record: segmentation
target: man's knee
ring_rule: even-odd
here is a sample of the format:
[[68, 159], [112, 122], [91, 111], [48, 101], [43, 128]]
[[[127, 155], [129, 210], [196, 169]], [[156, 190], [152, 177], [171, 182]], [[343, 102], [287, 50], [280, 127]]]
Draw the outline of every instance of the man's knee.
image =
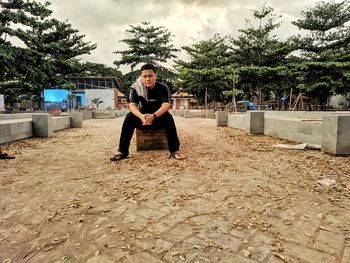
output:
[[164, 121], [166, 121], [168, 123], [174, 122], [173, 116], [169, 113], [167, 112], [164, 114], [163, 115]]
[[125, 116], [124, 123], [125, 124], [129, 125], [138, 126], [141, 122], [141, 120], [134, 115], [134, 114], [130, 112]]
[[172, 129], [170, 130], [176, 129], [175, 120], [174, 122], [173, 116], [169, 113], [168, 113], [164, 115], [164, 119], [162, 121], [163, 127], [166, 129]]

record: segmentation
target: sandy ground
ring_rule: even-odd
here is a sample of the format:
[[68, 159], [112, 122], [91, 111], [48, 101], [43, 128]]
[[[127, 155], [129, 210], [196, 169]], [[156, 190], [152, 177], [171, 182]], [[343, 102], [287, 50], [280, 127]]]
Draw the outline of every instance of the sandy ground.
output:
[[[343, 156], [337, 157], [313, 150], [297, 151], [272, 148], [272, 144], [289, 142], [261, 135], [248, 135], [238, 130], [225, 127], [215, 127], [215, 121], [206, 119], [187, 119], [176, 117], [176, 122], [181, 143], [181, 150], [188, 158], [182, 161], [170, 160], [166, 151], [136, 152], [133, 140], [130, 158], [116, 163], [108, 161], [116, 149], [123, 118], [84, 121], [84, 128], [59, 131], [50, 138], [34, 138], [3, 146], [1, 150], [17, 157], [13, 160], [0, 160], [0, 263], [19, 262], [144, 262], [241, 262], [245, 263], [264, 262], [333, 262], [350, 263], [350, 157]], [[324, 178], [335, 179], [335, 184], [328, 186], [316, 182]]]

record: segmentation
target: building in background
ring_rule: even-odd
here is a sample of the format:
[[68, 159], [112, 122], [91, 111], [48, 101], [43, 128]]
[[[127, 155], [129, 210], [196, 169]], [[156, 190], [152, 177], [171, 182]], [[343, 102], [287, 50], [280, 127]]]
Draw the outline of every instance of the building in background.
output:
[[189, 109], [193, 108], [198, 104], [197, 101], [192, 94], [190, 94], [181, 90], [171, 95], [172, 102], [173, 106], [173, 109]]
[[119, 85], [115, 77], [68, 77], [64, 79], [69, 83], [73, 84], [73, 89], [66, 89], [62, 87], [54, 87], [46, 88], [43, 95], [45, 103], [46, 109], [58, 108], [64, 110], [74, 108], [97, 108], [91, 101], [98, 98], [101, 102], [98, 107], [100, 109], [113, 109], [125, 107], [126, 101], [124, 94], [119, 91]]

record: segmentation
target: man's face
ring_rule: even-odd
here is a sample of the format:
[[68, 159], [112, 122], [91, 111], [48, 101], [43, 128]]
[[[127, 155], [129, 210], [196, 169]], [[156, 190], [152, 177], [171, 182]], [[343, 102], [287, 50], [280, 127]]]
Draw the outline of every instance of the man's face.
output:
[[157, 76], [154, 72], [153, 70], [143, 70], [141, 73], [141, 80], [145, 87], [148, 88], [153, 88], [155, 85]]

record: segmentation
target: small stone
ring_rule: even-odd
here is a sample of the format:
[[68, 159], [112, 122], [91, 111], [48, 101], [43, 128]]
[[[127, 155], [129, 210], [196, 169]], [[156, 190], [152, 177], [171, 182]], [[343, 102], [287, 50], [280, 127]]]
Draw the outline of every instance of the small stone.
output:
[[277, 251], [278, 252], [279, 251], [279, 247], [277, 246], [273, 246], [272, 248], [271, 246], [271, 251]]
[[325, 178], [324, 179], [318, 180], [317, 183], [318, 183], [325, 186], [331, 186], [337, 182], [333, 179]]
[[250, 246], [248, 246], [247, 250], [249, 251], [253, 251], [254, 249], [254, 247]]
[[248, 258], [249, 256], [250, 258], [251, 254], [248, 250], [244, 250], [243, 253], [244, 256]]

